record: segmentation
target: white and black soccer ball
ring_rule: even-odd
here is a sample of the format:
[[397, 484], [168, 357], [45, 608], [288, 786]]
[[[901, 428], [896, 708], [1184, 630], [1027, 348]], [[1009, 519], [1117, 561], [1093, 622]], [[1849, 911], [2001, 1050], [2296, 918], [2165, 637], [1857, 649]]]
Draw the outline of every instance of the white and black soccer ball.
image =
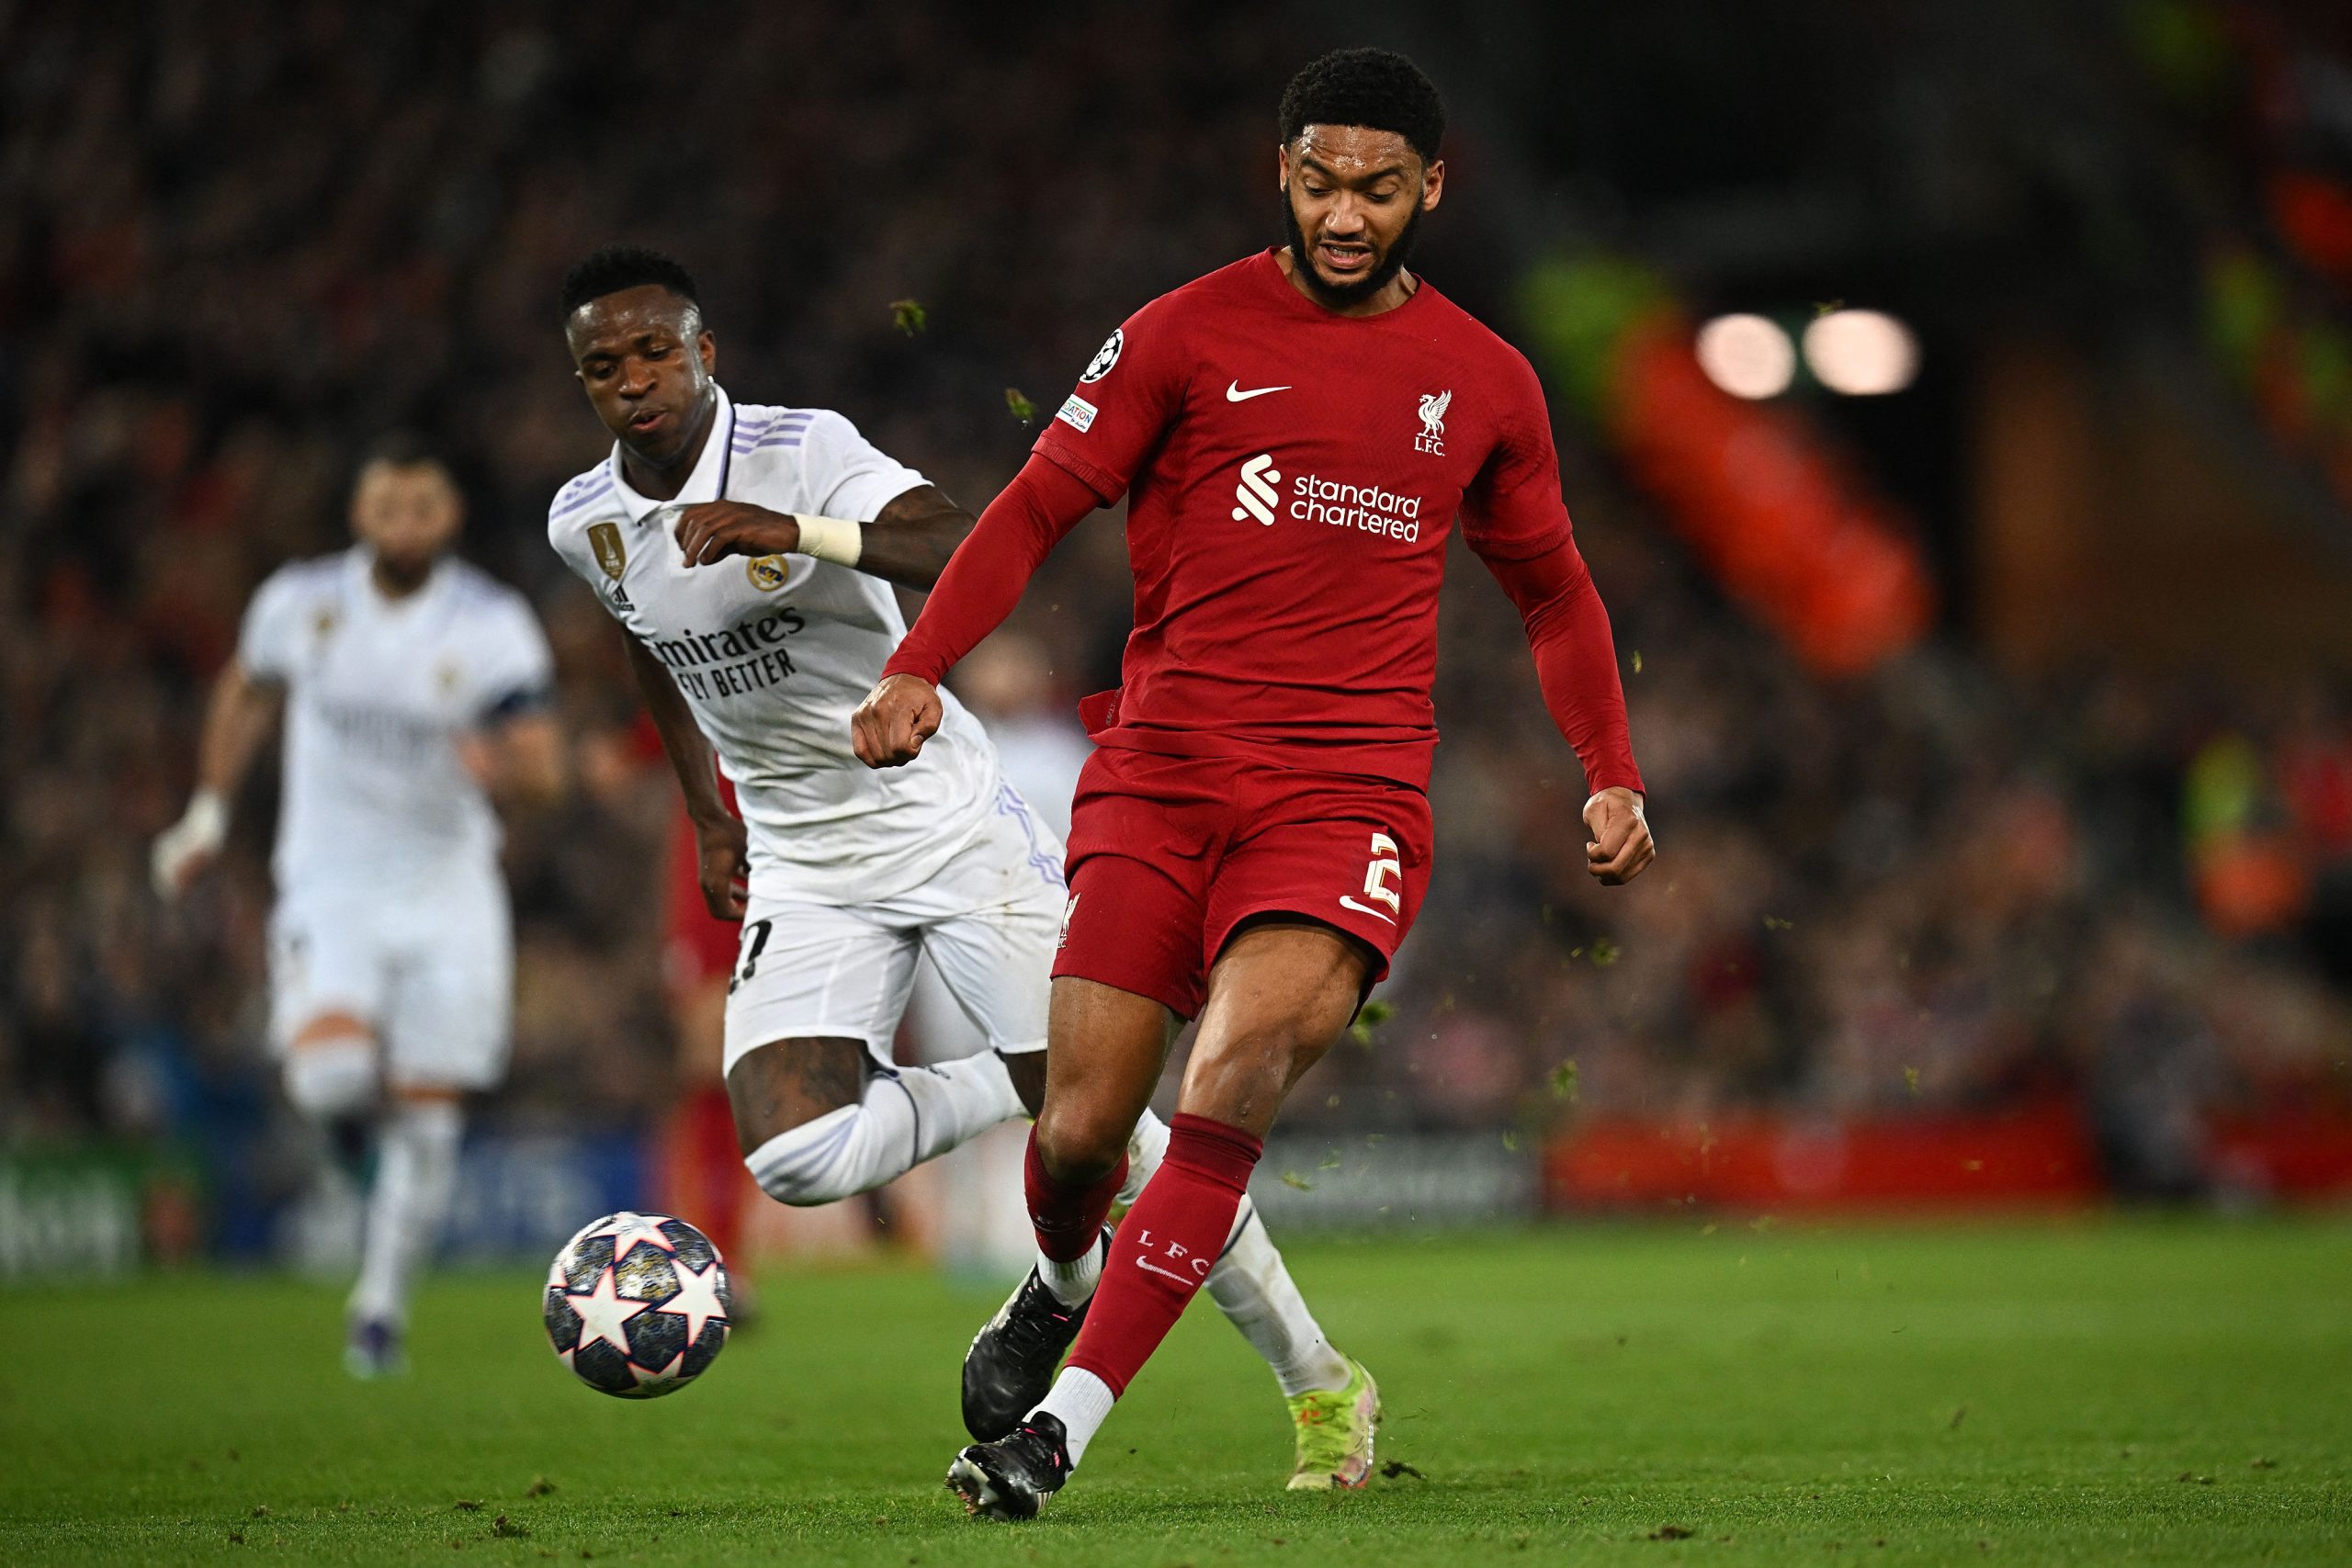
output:
[[545, 1287], [543, 1321], [558, 1358], [589, 1387], [623, 1398], [651, 1398], [673, 1393], [701, 1375], [728, 1343], [734, 1300], [726, 1265], [710, 1240], [690, 1224], [673, 1217], [623, 1211], [595, 1221], [572, 1236], [555, 1256]]

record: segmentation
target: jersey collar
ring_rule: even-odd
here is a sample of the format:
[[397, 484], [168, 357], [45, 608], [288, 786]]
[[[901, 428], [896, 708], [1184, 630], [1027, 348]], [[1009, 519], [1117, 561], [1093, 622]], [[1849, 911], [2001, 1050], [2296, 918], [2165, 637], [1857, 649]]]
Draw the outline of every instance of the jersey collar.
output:
[[722, 387], [713, 384], [718, 401], [711, 430], [694, 468], [677, 495], [668, 502], [648, 499], [635, 491], [625, 477], [620, 446], [616, 441], [608, 458], [608, 469], [624, 511], [633, 524], [640, 524], [660, 507], [687, 505], [723, 498], [731, 466], [735, 415], [731, 400]]

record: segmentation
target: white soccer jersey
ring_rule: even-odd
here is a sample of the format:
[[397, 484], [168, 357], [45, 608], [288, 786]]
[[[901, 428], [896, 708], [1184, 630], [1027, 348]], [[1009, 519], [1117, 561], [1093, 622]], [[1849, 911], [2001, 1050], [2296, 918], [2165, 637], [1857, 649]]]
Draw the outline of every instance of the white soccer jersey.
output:
[[369, 552], [362, 547], [283, 568], [265, 582], [246, 612], [238, 657], [251, 676], [288, 687], [283, 795], [274, 866], [281, 897], [434, 888], [461, 878], [494, 878], [502, 829], [483, 791], [458, 759], [457, 740], [468, 731], [548, 694], [552, 662], [541, 628], [522, 596], [469, 565], [445, 559], [415, 592], [394, 601], [374, 586]]
[[733, 404], [721, 390], [714, 427], [692, 474], [673, 502], [639, 496], [623, 479], [619, 451], [561, 490], [549, 509], [549, 542], [614, 615], [668, 668], [733, 784], [749, 834], [753, 897], [851, 902], [888, 898], [932, 879], [987, 818], [998, 788], [997, 757], [978, 722], [944, 691], [944, 724], [916, 761], [899, 770], [867, 770], [850, 749], [850, 719], [907, 629], [891, 587], [882, 580], [797, 553], [686, 567], [673, 534], [677, 507], [726, 498], [779, 512], [871, 521], [892, 499], [926, 481], [865, 442], [848, 420], [832, 412]]

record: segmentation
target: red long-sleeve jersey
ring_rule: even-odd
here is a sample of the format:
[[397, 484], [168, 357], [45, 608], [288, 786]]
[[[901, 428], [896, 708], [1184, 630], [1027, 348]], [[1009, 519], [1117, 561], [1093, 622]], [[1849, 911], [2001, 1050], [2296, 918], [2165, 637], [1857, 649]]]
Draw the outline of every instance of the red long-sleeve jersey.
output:
[[888, 670], [936, 682], [1009, 613], [1042, 558], [1087, 512], [1126, 496], [1136, 605], [1119, 689], [1089, 698], [1080, 712], [1098, 744], [1178, 755], [1238, 755], [1427, 786], [1436, 734], [1431, 696], [1445, 543], [1455, 520], [1525, 617], [1547, 706], [1582, 761], [1590, 786], [1639, 789], [1607, 615], [1574, 543], [1542, 389], [1526, 359], [1425, 282], [1402, 306], [1368, 319], [1335, 315], [1302, 296], [1270, 250], [1215, 272], [1146, 306], [1112, 335], [1035, 444], [1035, 456], [956, 554]]

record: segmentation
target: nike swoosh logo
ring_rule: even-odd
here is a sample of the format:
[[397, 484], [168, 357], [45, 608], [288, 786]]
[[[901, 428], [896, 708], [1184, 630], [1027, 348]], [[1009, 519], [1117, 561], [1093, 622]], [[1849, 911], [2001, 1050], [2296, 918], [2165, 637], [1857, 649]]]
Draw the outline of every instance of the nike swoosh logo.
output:
[[1177, 1281], [1189, 1287], [1198, 1285], [1198, 1280], [1155, 1265], [1138, 1256], [1136, 1260], [1138, 1268]]
[[1274, 386], [1244, 390], [1238, 389], [1238, 381], [1230, 381], [1226, 395], [1228, 402], [1238, 402], [1292, 389], [1287, 386]]
[[1339, 902], [1344, 907], [1372, 916], [1392, 925], [1396, 924], [1395, 919], [1389, 915], [1358, 901], [1351, 896], [1340, 896]]

